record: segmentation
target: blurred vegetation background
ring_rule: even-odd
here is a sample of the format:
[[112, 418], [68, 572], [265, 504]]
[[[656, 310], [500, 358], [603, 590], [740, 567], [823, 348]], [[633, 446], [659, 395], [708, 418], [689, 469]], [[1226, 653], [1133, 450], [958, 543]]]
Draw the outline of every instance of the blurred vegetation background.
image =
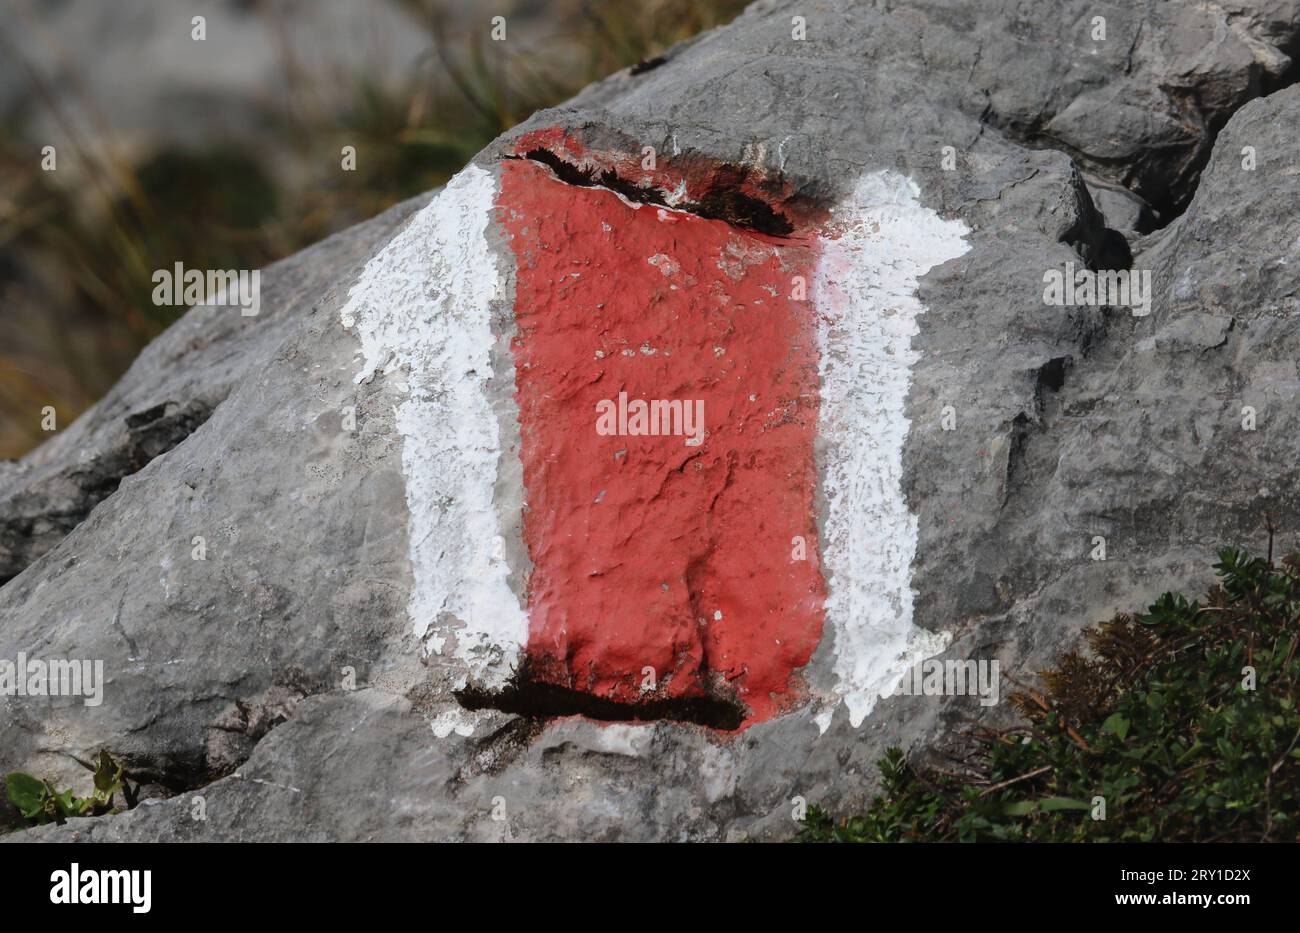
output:
[[[53, 405], [62, 428], [105, 393], [147, 343], [185, 310], [153, 305], [151, 274], [181, 261], [188, 268], [257, 269], [447, 179], [493, 138], [540, 108], [560, 103], [591, 82], [738, 15], [749, 0], [549, 0], [545, 3], [467, 0], [201, 0], [172, 11], [167, 0], [117, 0], [96, 11], [98, 0], [0, 0], [0, 291], [0, 459], [17, 458], [42, 441], [41, 408]], [[360, 37], [343, 33], [336, 45], [302, 34], [309, 24], [342, 6], [352, 23], [385, 20], [407, 50], [395, 75], [383, 47], [359, 57]], [[114, 125], [113, 111], [132, 102], [138, 111], [129, 129]], [[260, 52], [274, 67], [240, 72], [241, 56]], [[179, 110], [156, 107], [156, 93], [188, 94]], [[340, 151], [345, 144], [357, 148], [356, 172], [340, 171]], [[207, 17], [205, 43], [192, 40], [191, 19], [198, 13]], [[42, 149], [56, 140], [57, 171], [42, 170]], [[491, 40], [492, 16], [506, 16], [507, 41]], [[232, 121], [221, 105], [236, 95], [246, 114]], [[211, 81], [202, 86], [207, 61], [214, 62]]]

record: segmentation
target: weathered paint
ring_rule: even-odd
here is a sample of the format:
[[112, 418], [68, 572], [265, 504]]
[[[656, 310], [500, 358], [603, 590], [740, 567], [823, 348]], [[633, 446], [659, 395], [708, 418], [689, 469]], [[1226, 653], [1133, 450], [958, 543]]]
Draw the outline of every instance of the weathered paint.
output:
[[589, 147], [573, 135], [558, 128], [542, 128], [522, 135], [512, 147], [516, 156], [547, 160], [572, 181], [612, 188], [636, 203], [647, 200], [665, 207], [687, 208], [702, 217], [723, 219], [743, 229], [805, 237], [828, 218], [822, 202], [807, 196], [779, 173], [769, 173], [759, 166], [728, 164], [692, 153], [656, 154], [651, 165], [641, 147], [625, 139], [618, 147], [603, 149]]
[[414, 578], [409, 610], [415, 632], [433, 651], [442, 652], [452, 641], [452, 652], [465, 663], [467, 680], [489, 687], [503, 685], [513, 672], [526, 636], [526, 616], [509, 582], [502, 537], [508, 531], [495, 502], [495, 488], [503, 444], [488, 390], [493, 378], [491, 305], [503, 298], [502, 258], [491, 249], [485, 237], [495, 195], [492, 175], [472, 165], [463, 170], [366, 265], [341, 312], [343, 324], [356, 330], [364, 360], [358, 383], [380, 372], [407, 381], [407, 395], [397, 410], [410, 521], [409, 550]]
[[[842, 700], [855, 727], [916, 661], [942, 649], [947, 639], [913, 625], [911, 575], [917, 524], [902, 494], [902, 457], [921, 274], [966, 250], [964, 227], [923, 207], [913, 182], [890, 171], [867, 175], [828, 219], [764, 176], [686, 159], [646, 173], [630, 155], [589, 152], [559, 131], [540, 131], [521, 140], [519, 152], [552, 152], [583, 186], [564, 183], [531, 158], [504, 161], [499, 193], [491, 175], [471, 165], [368, 263], [341, 314], [360, 339], [364, 362], [358, 382], [380, 372], [407, 381], [408, 396], [399, 407], [415, 583], [409, 607], [416, 631], [435, 652], [450, 648], [466, 665], [466, 681], [489, 692], [526, 679], [625, 705], [729, 695], [745, 707], [746, 726], [810, 697], [800, 675], [822, 637], [832, 637], [832, 696], [814, 697], [823, 730]], [[703, 400], [707, 435], [698, 447], [673, 436], [604, 436], [595, 431], [596, 401], [633, 398]], [[507, 538], [517, 516], [499, 487], [515, 426], [500, 389], [515, 379], [524, 480], [524, 540], [534, 564], [524, 607], [510, 585]], [[492, 307], [504, 303], [509, 255], [486, 241], [493, 214], [516, 260], [514, 374], [494, 373]], [[478, 717], [453, 711], [434, 723], [435, 735], [472, 730]], [[776, 207], [771, 215], [718, 194], [719, 184]], [[672, 209], [673, 203], [705, 208], [740, 222], [707, 219]], [[742, 226], [776, 221], [791, 226], [779, 239]], [[810, 283], [810, 302], [791, 297], [796, 275]], [[806, 560], [794, 560], [795, 537], [802, 537]], [[600, 187], [613, 178], [622, 194]]]
[[[962, 222], [945, 220], [919, 202], [919, 189], [909, 178], [887, 171], [866, 174], [836, 210], [827, 228], [815, 279], [814, 299], [818, 308], [821, 380], [821, 455], [818, 460], [825, 499], [822, 543], [828, 582], [827, 621], [833, 633], [835, 693], [848, 707], [851, 725], [858, 726], [880, 697], [891, 693], [912, 665], [946, 648], [948, 636], [921, 629], [913, 624], [912, 563], [917, 547], [917, 521], [904, 498], [902, 452], [910, 426], [905, 407], [916, 352], [910, 347], [923, 306], [916, 296], [919, 277], [934, 266], [967, 252]], [[834, 703], [817, 716], [824, 732], [835, 709]]]
[[[821, 635], [823, 586], [818, 565], [813, 444], [818, 407], [816, 329], [810, 303], [791, 298], [794, 277], [812, 282], [817, 238], [779, 239], [653, 205], [634, 205], [604, 188], [568, 186], [533, 160], [504, 162], [498, 215], [516, 258], [516, 379], [526, 500], [524, 535], [534, 567], [528, 586], [528, 678], [625, 704], [731, 694], [749, 709], [748, 722], [766, 718], [801, 695], [797, 673], [808, 661]], [[628, 399], [702, 400], [707, 437], [697, 447], [676, 436], [601, 436], [596, 429], [598, 401]], [[791, 559], [795, 536], [806, 541], [806, 560]]]

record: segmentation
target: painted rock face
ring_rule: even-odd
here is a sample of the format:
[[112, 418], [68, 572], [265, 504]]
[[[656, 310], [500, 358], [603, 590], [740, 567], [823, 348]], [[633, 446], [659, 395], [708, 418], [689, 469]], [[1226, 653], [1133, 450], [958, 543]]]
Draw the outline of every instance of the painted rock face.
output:
[[[504, 164], [498, 212], [516, 261], [514, 357], [526, 503], [524, 537], [534, 567], [528, 585], [530, 677], [626, 705], [650, 700], [726, 721], [730, 699], [733, 720], [768, 714], [792, 691], [821, 634], [824, 587], [818, 563], [813, 445], [818, 409], [816, 330], [809, 302], [789, 297], [812, 278], [816, 240], [783, 240], [679, 211], [626, 202], [608, 189], [569, 187], [536, 161]], [[705, 697], [725, 702], [692, 710]]]
[[[917, 203], [915, 185], [889, 172], [864, 177], [847, 202], [822, 210], [727, 166], [647, 167], [629, 155], [588, 151], [571, 138], [545, 131], [525, 136], [494, 174], [471, 165], [368, 265], [342, 314], [361, 334], [367, 379], [378, 367], [407, 377], [410, 396], [399, 412], [412, 523], [413, 623], [431, 650], [465, 661], [465, 704], [611, 719], [672, 718], [732, 730], [811, 703], [824, 723], [842, 699], [857, 723], [913, 662], [944, 647], [941, 639], [912, 625], [910, 572], [917, 527], [901, 493], [901, 459], [918, 275], [965, 250], [962, 225], [942, 220]], [[825, 675], [810, 677], [810, 662], [824, 647]]]

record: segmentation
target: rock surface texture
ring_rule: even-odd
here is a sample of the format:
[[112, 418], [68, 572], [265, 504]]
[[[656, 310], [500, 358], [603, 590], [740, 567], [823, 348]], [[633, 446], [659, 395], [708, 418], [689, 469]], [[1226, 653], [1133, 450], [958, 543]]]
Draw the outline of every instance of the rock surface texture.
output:
[[[447, 186], [264, 270], [261, 315], [196, 307], [151, 346], [108, 397], [24, 461], [0, 469], [0, 657], [103, 659], [104, 700], [0, 696], [0, 766], [76, 784], [84, 773], [71, 759], [107, 748], [148, 784], [151, 798], [130, 812], [9, 835], [7, 840], [730, 840], [792, 836], [793, 797], [841, 810], [868, 802], [883, 748], [931, 749], [985, 708], [974, 697], [887, 696], [910, 663], [928, 656], [989, 660], [1025, 680], [1093, 622], [1205, 579], [1221, 544], [1262, 545], [1264, 520], [1300, 529], [1300, 303], [1298, 3], [757, 2], [732, 24], [670, 50], [663, 63], [617, 74], [500, 138]], [[1127, 268], [1150, 278], [1150, 305], [1044, 302], [1045, 272]], [[703, 431], [596, 431], [598, 404], [628, 398], [702, 401]]]

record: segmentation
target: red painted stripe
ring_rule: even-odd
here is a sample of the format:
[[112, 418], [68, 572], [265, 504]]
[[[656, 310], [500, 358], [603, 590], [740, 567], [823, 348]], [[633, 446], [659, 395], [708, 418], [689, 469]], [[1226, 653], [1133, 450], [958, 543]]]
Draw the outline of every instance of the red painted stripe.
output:
[[[652, 206], [633, 208], [610, 191], [564, 184], [535, 161], [505, 161], [497, 214], [517, 260], [514, 353], [526, 500], [523, 535], [534, 567], [528, 585], [530, 679], [623, 703], [731, 694], [749, 708], [746, 724], [767, 718], [800, 695], [799, 670], [808, 662], [821, 634], [824, 587], [817, 558], [814, 449], [818, 405], [817, 354], [811, 302], [790, 299], [794, 276], [812, 283], [816, 237], [775, 238]], [[689, 447], [681, 436], [601, 436], [596, 429], [598, 401], [618, 399], [621, 391], [630, 399], [703, 401], [706, 440]], [[792, 560], [793, 537], [805, 539], [807, 559]], [[654, 669], [656, 692], [641, 691], [646, 666]]]

